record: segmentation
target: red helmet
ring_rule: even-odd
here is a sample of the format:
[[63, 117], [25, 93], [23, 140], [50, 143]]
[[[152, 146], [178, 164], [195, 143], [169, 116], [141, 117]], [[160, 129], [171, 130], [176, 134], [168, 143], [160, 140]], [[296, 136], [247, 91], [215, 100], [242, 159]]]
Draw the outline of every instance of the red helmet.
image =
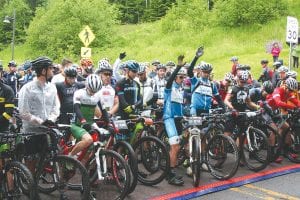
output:
[[83, 60], [82, 58], [80, 62], [82, 67], [89, 67], [93, 66], [93, 61], [91, 59], [87, 58], [83, 58]]

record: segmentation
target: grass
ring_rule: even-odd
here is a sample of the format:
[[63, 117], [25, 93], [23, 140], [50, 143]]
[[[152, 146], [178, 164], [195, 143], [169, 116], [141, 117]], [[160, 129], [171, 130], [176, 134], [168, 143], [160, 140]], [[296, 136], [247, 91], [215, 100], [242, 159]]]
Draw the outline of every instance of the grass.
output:
[[[161, 21], [134, 25], [119, 25], [115, 27], [117, 35], [112, 43], [104, 48], [97, 48], [92, 46], [92, 53], [95, 63], [102, 58], [107, 57], [113, 60], [118, 57], [119, 53], [126, 51], [127, 55], [126, 59], [134, 59], [138, 61], [150, 61], [157, 59], [164, 63], [170, 60], [176, 61], [179, 54], [184, 54], [187, 62], [191, 62], [197, 48], [202, 43], [205, 48], [205, 53], [200, 59], [213, 64], [215, 76], [218, 79], [222, 78], [225, 72], [230, 71], [231, 67], [230, 59], [234, 54], [240, 58], [240, 63], [249, 64], [254, 77], [258, 77], [261, 71], [260, 60], [266, 57], [269, 61], [273, 61], [271, 55], [265, 52], [265, 44], [273, 40], [278, 40], [285, 45], [280, 56], [284, 61], [284, 65], [288, 65], [289, 55], [289, 48], [285, 43], [286, 16], [282, 16], [277, 20], [264, 25], [254, 25], [243, 27], [228, 29], [218, 27], [208, 28], [204, 30], [187, 30], [183, 32], [175, 32], [164, 34], [161, 30]], [[286, 0], [290, 10], [288, 15], [296, 17], [300, 20], [300, 1], [296, 0]], [[15, 48], [15, 57], [18, 63], [22, 63], [25, 59], [25, 52], [30, 52], [30, 48], [23, 45], [17, 45]], [[11, 58], [11, 49], [9, 47], [0, 53], [0, 60], [2, 59], [5, 65]]]

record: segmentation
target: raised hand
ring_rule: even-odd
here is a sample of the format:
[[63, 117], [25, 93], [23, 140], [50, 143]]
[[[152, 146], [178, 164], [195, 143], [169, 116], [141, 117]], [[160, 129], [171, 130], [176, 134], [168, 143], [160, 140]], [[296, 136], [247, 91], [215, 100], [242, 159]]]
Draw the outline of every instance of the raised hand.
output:
[[196, 53], [196, 57], [201, 57], [204, 53], [204, 48], [205, 47], [201, 46], [197, 49]]

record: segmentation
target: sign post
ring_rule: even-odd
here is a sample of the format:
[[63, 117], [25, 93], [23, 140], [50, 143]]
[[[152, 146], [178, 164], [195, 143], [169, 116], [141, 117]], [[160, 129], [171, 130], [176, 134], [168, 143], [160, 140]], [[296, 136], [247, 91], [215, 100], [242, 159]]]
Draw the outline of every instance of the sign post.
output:
[[297, 18], [292, 17], [288, 16], [287, 19], [286, 36], [286, 42], [290, 43], [289, 61], [289, 70], [291, 66], [291, 58], [292, 44], [294, 43], [298, 43], [298, 33], [299, 29], [298, 26], [298, 22]]
[[85, 47], [82, 47], [81, 50], [81, 57], [88, 58], [92, 57], [91, 56], [91, 48], [88, 48], [89, 44], [95, 39], [95, 36], [89, 26], [85, 26], [83, 30], [78, 34], [79, 37], [83, 43]]

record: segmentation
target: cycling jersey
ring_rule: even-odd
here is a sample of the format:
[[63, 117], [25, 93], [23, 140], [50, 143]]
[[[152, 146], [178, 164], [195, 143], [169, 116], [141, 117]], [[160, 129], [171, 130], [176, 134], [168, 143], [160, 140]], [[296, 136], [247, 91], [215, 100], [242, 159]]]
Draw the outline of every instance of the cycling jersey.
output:
[[14, 95], [16, 95], [18, 87], [18, 79], [22, 77], [21, 76], [15, 72], [10, 72], [12, 73], [7, 73], [5, 79], [6, 77], [7, 85], [9, 86], [13, 89]]
[[95, 93], [93, 96], [89, 95], [86, 88], [85, 88], [75, 91], [73, 100], [74, 106], [79, 105], [80, 109], [78, 110], [75, 106], [76, 120], [76, 124], [79, 125], [83, 118], [84, 119], [89, 123], [93, 123], [94, 115], [96, 106], [98, 106], [101, 110], [101, 93], [99, 92]]
[[[273, 93], [272, 94], [267, 96], [268, 103], [272, 108], [273, 109], [279, 108], [288, 109], [293, 109], [297, 107], [300, 107], [300, 102], [297, 98], [293, 92], [288, 92], [287, 94], [285, 88], [281, 87], [276, 87], [278, 88], [275, 88]], [[288, 103], [288, 101], [290, 102], [292, 103]]]
[[56, 85], [58, 96], [60, 100], [61, 105], [60, 110], [60, 115], [59, 119], [60, 123], [67, 124], [71, 123], [70, 122], [70, 116], [67, 115], [67, 113], [74, 113], [73, 104], [73, 99], [75, 91], [85, 87], [85, 84], [83, 83], [75, 82], [75, 83], [71, 85], [67, 84], [65, 81], [63, 82], [56, 83]]
[[208, 111], [211, 107], [212, 101], [212, 97], [218, 95], [219, 95], [218, 91], [215, 85], [215, 84], [208, 79], [203, 78], [199, 78], [193, 77], [192, 79], [191, 77], [192, 91], [193, 91], [191, 101], [191, 114], [194, 115], [195, 115], [197, 110], [203, 110]]
[[101, 103], [104, 109], [108, 110], [107, 111], [111, 110], [114, 104], [114, 100], [116, 97], [116, 93], [114, 88], [110, 85], [105, 85], [104, 87], [104, 84], [99, 92], [100, 94]]
[[150, 105], [153, 103], [153, 92], [154, 94], [153, 87], [154, 83], [152, 79], [148, 78], [146, 80], [142, 82], [138, 80], [138, 82], [140, 85], [141, 91], [141, 95], [143, 98], [143, 104]]
[[262, 99], [261, 90], [261, 88], [253, 88], [249, 89], [249, 95], [252, 102], [256, 103]]
[[123, 118], [127, 118], [129, 113], [125, 113], [124, 110], [126, 108], [129, 106], [133, 106], [138, 107], [142, 106], [142, 100], [140, 90], [140, 86], [138, 82], [137, 81], [126, 78], [123, 78], [123, 79], [116, 83], [116, 92], [119, 98], [119, 113], [122, 117]]
[[169, 89], [165, 88], [164, 95], [164, 108], [163, 113], [164, 111], [163, 118], [164, 120], [169, 118], [173, 118], [176, 116], [183, 116], [183, 100], [184, 90], [182, 86], [174, 82], [171, 88]]
[[9, 119], [11, 118], [13, 111], [14, 106], [13, 102], [14, 96], [13, 90], [7, 85], [3, 83], [0, 80], [0, 122], [1, 126], [0, 127], [0, 131], [7, 131], [9, 126]]
[[18, 102], [20, 114], [23, 124], [23, 128], [25, 132], [40, 132], [40, 129], [38, 127], [43, 121], [48, 120], [55, 122], [59, 115], [60, 107], [60, 103], [57, 94], [57, 90], [54, 84], [50, 83], [46, 83], [42, 84], [38, 79], [36, 79], [24, 85], [21, 89], [19, 93], [19, 102]]
[[247, 107], [246, 100], [248, 98], [249, 94], [249, 89], [247, 87], [237, 86], [233, 86], [229, 92], [227, 93], [231, 94], [231, 103], [234, 108], [235, 109], [242, 112], [246, 110]]
[[154, 95], [157, 96], [157, 99], [163, 99], [164, 97], [164, 90], [167, 82], [165, 78], [160, 78], [157, 76], [155, 76], [153, 80], [154, 80], [154, 88], [153, 86], [154, 91]]

